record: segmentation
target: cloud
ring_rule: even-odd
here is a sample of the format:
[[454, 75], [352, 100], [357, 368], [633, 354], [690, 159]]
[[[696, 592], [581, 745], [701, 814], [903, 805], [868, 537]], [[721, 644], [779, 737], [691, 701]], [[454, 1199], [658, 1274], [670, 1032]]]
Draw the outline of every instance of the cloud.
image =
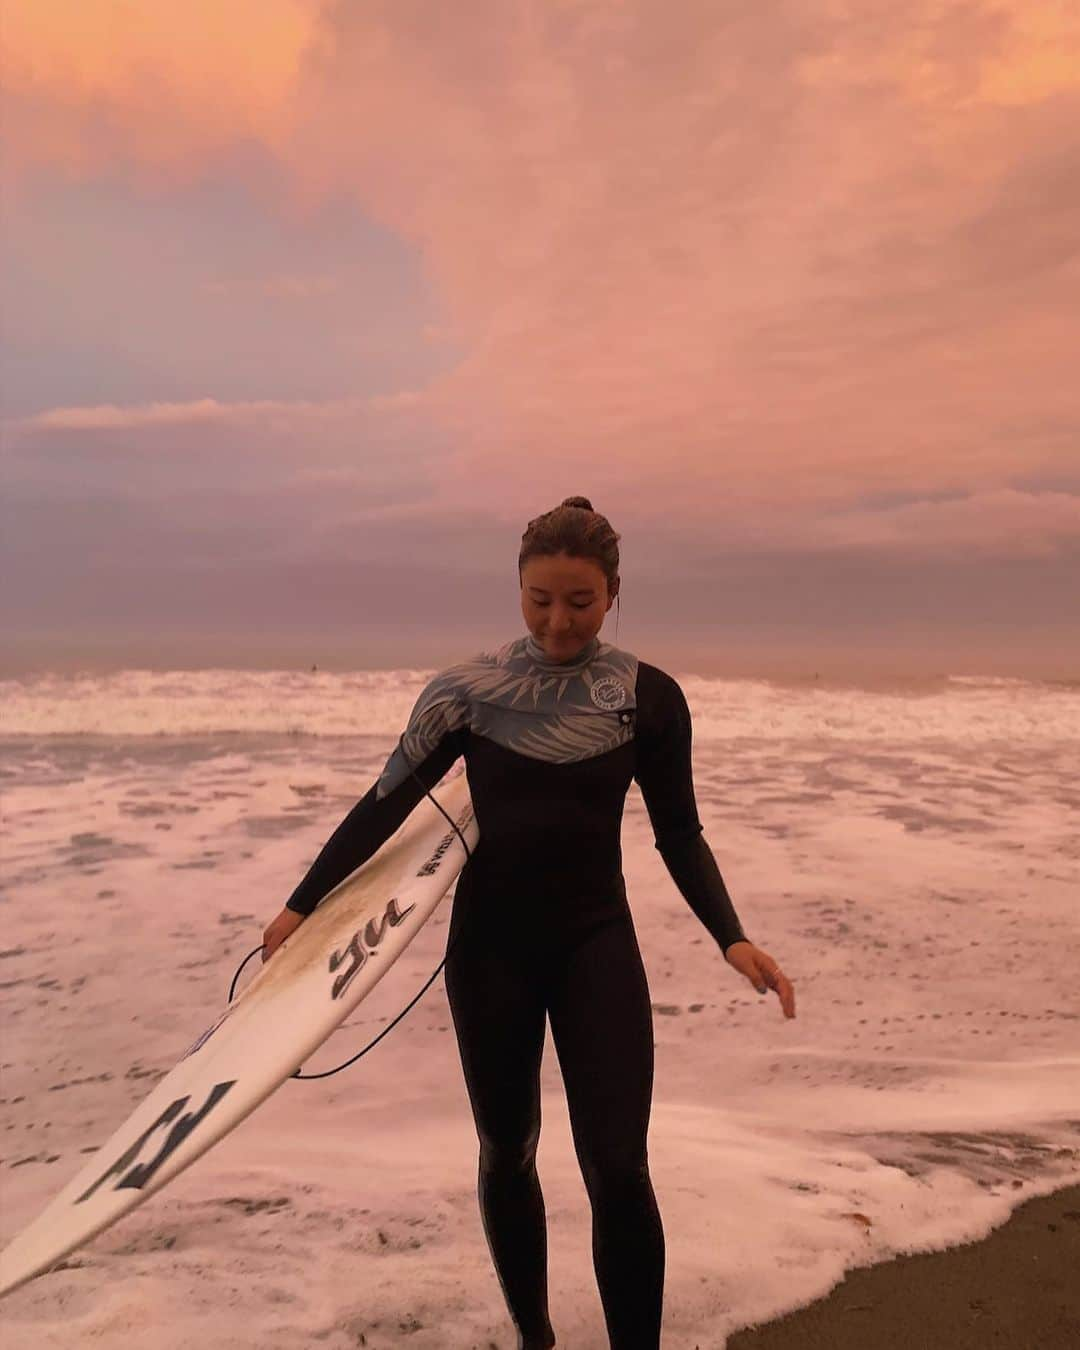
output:
[[183, 7], [156, 5], [134, 7], [125, 0], [15, 0], [5, 5], [1, 52], [5, 75], [5, 121], [9, 135], [5, 172], [16, 176], [46, 163], [83, 179], [119, 162], [151, 180], [176, 186], [201, 176], [209, 159], [250, 138], [275, 146], [292, 121], [291, 93], [319, 16], [320, 0], [231, 0], [225, 7], [215, 0], [187, 0]]
[[[120, 5], [24, 0], [6, 26], [17, 172], [126, 173], [146, 190], [179, 192], [253, 143], [280, 168], [277, 209], [298, 220], [344, 193], [416, 247], [463, 355], [425, 389], [387, 394], [364, 412], [397, 413], [446, 449], [429, 460], [421, 509], [464, 510], [483, 492], [496, 519], [526, 519], [544, 499], [584, 490], [617, 520], [663, 515], [753, 546], [797, 537], [828, 551], [867, 542], [886, 550], [990, 547], [995, 536], [1027, 550], [1077, 537], [1072, 499], [1012, 490], [1019, 473], [1061, 475], [1074, 465], [1080, 402], [1071, 367], [1077, 340], [1080, 77], [1080, 29], [1069, 7], [1045, 2], [830, 0], [719, 8], [710, 0], [466, 5], [440, 26], [421, 0], [356, 5], [273, 0], [164, 9], [135, 26]], [[186, 413], [69, 412], [69, 432], [132, 416], [146, 432]], [[923, 502], [882, 513], [852, 507], [867, 492], [908, 492]], [[232, 414], [198, 413], [207, 422], [277, 414], [271, 400]]]
[[122, 406], [106, 405], [57, 408], [5, 424], [5, 490], [10, 508], [76, 501], [90, 513], [121, 501], [137, 516], [166, 512], [176, 527], [197, 534], [206, 528], [231, 534], [240, 528], [259, 535], [268, 521], [290, 520], [289, 543], [301, 549], [318, 541], [359, 508], [428, 498], [433, 464], [447, 449], [408, 398], [395, 402], [367, 397], [324, 401], [253, 401], [226, 403], [215, 400]]
[[211, 421], [217, 422], [247, 418], [283, 408], [296, 412], [296, 405], [262, 401], [225, 405], [213, 399], [202, 399], [184, 403], [159, 403], [137, 406], [98, 405], [54, 408], [26, 417], [11, 425], [21, 432], [135, 429]]
[[1029, 558], [1051, 557], [1080, 541], [1080, 492], [1027, 492], [1004, 488], [944, 501], [918, 501], [879, 511], [850, 511], [816, 520], [801, 545], [823, 552], [869, 552], [876, 555], [890, 553], [922, 558], [983, 555]]
[[402, 391], [396, 394], [318, 401], [257, 400], [226, 403], [213, 399], [125, 406], [104, 405], [61, 407], [47, 410], [4, 424], [12, 431], [31, 436], [35, 433], [54, 431], [131, 430], [204, 422], [241, 424], [279, 417], [289, 417], [297, 422], [356, 418], [371, 411], [388, 412], [412, 408], [423, 403], [423, 395], [414, 391]]

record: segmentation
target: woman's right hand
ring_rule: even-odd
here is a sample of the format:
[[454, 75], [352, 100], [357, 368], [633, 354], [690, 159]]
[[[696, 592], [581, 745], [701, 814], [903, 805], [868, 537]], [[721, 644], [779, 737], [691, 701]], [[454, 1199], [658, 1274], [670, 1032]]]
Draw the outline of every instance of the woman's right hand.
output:
[[273, 954], [277, 947], [297, 929], [307, 916], [295, 911], [285, 906], [265, 929], [263, 937], [262, 960], [264, 964]]

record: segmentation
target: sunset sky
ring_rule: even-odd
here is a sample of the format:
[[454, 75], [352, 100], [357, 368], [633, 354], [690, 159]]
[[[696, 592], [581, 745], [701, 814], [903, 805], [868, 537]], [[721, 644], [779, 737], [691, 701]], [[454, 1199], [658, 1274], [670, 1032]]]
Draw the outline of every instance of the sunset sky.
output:
[[586, 494], [622, 535], [621, 645], [674, 670], [810, 669], [866, 661], [908, 670], [1078, 674], [1080, 650], [1080, 10], [1072, 0], [773, 0], [531, 0], [364, 0], [6, 0], [3, 9], [3, 560], [7, 663], [444, 665], [522, 632], [515, 559], [527, 521], [571, 494]]

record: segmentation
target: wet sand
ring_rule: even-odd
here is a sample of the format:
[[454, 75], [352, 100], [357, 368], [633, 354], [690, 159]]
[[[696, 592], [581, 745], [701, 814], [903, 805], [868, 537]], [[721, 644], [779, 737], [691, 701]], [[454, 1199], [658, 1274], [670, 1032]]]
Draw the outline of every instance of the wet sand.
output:
[[766, 1324], [729, 1335], [725, 1350], [897, 1350], [1073, 1350], [1080, 1345], [1080, 1186], [1073, 1185], [1024, 1202], [986, 1238], [937, 1252], [909, 1255], [850, 1271], [828, 1296]]

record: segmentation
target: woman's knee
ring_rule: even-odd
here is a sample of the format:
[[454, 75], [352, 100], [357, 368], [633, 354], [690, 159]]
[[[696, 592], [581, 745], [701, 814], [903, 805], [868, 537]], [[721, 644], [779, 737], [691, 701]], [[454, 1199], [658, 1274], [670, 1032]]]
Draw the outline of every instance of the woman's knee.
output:
[[523, 1174], [534, 1167], [539, 1135], [539, 1125], [525, 1133], [509, 1136], [495, 1137], [489, 1134], [480, 1134], [479, 1170], [486, 1176]]
[[647, 1153], [641, 1152], [628, 1153], [619, 1151], [603, 1150], [578, 1157], [587, 1193], [594, 1199], [601, 1197], [616, 1200], [622, 1197], [633, 1198], [645, 1192], [652, 1192]]

